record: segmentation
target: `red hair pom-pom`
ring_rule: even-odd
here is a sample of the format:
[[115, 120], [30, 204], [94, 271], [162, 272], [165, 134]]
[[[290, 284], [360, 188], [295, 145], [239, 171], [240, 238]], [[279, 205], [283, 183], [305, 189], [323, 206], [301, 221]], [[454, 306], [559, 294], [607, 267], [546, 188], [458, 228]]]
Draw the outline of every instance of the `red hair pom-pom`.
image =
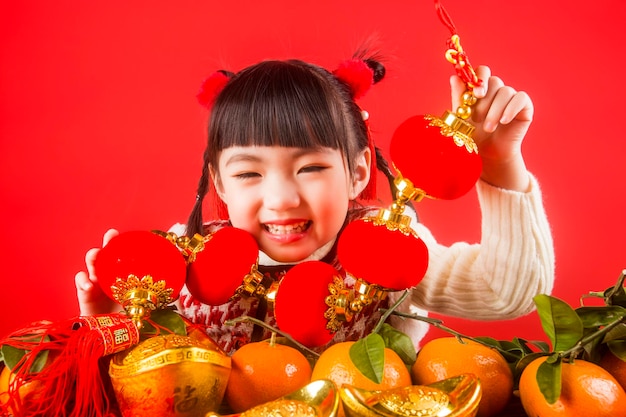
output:
[[[418, 284], [423, 277], [428, 266], [429, 257], [427, 248], [422, 240], [411, 234], [405, 234], [398, 230], [391, 231], [384, 225], [376, 225], [372, 221], [358, 220], [348, 224], [338, 239], [337, 256], [343, 267], [356, 278], [360, 278], [371, 284], [376, 284], [383, 288], [398, 291], [413, 287]], [[362, 245], [365, 240], [368, 244]]]
[[366, 62], [360, 59], [351, 59], [342, 62], [333, 72], [334, 76], [346, 84], [349, 85], [354, 99], [358, 99], [364, 96], [373, 84], [374, 71], [368, 66]]
[[297, 341], [308, 347], [316, 347], [324, 345], [332, 339], [333, 335], [327, 328], [327, 320], [324, 315], [328, 307], [324, 301], [329, 293], [328, 287], [333, 281], [333, 277], [339, 273], [330, 265], [320, 261], [306, 261], [291, 268], [283, 278], [276, 294], [274, 311], [277, 325], [279, 329], [287, 333]]
[[203, 81], [200, 90], [196, 96], [200, 104], [207, 108], [210, 108], [216, 98], [229, 80], [229, 76], [223, 71], [217, 71]]
[[215, 306], [224, 304], [233, 296], [247, 274], [251, 272], [252, 267], [256, 265], [258, 258], [258, 246], [253, 236], [244, 230], [233, 227], [225, 227], [214, 232], [206, 243], [204, 249], [196, 254], [195, 260], [188, 265], [186, 286], [192, 295], [204, 304]]

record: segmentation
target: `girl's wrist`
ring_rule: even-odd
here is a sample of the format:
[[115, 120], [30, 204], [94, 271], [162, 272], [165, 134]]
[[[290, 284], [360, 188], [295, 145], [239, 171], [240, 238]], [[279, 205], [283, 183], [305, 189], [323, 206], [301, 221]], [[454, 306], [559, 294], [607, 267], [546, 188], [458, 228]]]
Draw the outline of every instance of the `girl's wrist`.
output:
[[483, 166], [481, 175], [481, 179], [491, 185], [496, 187], [513, 191], [524, 192], [528, 192], [530, 188], [531, 180], [524, 161], [521, 154], [506, 161], [483, 160]]

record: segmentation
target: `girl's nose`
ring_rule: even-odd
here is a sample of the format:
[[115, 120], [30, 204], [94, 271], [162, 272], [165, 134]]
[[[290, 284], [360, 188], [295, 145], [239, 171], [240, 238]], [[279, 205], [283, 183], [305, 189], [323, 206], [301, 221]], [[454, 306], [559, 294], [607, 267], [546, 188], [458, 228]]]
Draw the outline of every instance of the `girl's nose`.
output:
[[300, 197], [297, 184], [292, 181], [278, 178], [272, 179], [267, 178], [263, 191], [264, 195], [263, 198], [265, 207], [271, 210], [279, 211], [297, 207], [300, 203]]

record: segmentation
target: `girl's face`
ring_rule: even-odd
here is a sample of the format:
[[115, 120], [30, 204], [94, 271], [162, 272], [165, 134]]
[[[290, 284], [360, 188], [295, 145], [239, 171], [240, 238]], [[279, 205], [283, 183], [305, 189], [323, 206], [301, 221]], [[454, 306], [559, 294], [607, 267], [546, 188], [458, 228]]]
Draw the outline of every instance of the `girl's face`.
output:
[[281, 262], [297, 262], [306, 258], [319, 248], [335, 239], [344, 222], [350, 200], [354, 199], [367, 185], [370, 172], [370, 153], [368, 149], [361, 153], [355, 164], [354, 174], [350, 175], [347, 165], [340, 151], [329, 148], [313, 149], [267, 146], [248, 146], [244, 147], [231, 147], [223, 150], [219, 157], [218, 175], [212, 171], [216, 189], [227, 206], [232, 225], [250, 232], [256, 239], [261, 250], [274, 260]]

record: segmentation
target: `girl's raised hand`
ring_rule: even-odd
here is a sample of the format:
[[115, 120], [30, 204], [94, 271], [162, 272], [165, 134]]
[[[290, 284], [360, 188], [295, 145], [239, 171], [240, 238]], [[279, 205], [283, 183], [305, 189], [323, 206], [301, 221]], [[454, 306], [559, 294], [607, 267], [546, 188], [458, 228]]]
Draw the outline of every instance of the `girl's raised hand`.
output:
[[[75, 282], [80, 311], [80, 315], [89, 315], [111, 313], [121, 311], [121, 306], [109, 298], [102, 290], [98, 282], [97, 276], [95, 274], [95, 260], [100, 248], [93, 248], [86, 252], [85, 260], [87, 271], [81, 271], [76, 274], [75, 278]], [[120, 233], [114, 229], [110, 229], [104, 234], [103, 241], [103, 247], [112, 239]]]
[[[482, 81], [481, 86], [474, 88], [474, 94], [478, 101], [472, 108], [471, 122], [475, 125], [476, 129], [473, 137], [479, 149], [479, 153], [483, 161], [483, 169], [482, 178], [493, 185], [503, 188], [519, 191], [527, 191], [529, 184], [529, 177], [523, 159], [521, 149], [522, 142], [532, 121], [534, 109], [530, 98], [524, 91], [518, 91], [507, 85], [498, 77], [492, 76], [490, 68], [485, 66], [479, 66], [476, 70], [476, 74]], [[451, 79], [451, 88], [453, 111], [460, 105], [461, 96], [466, 89], [465, 84], [461, 78], [455, 75]]]

